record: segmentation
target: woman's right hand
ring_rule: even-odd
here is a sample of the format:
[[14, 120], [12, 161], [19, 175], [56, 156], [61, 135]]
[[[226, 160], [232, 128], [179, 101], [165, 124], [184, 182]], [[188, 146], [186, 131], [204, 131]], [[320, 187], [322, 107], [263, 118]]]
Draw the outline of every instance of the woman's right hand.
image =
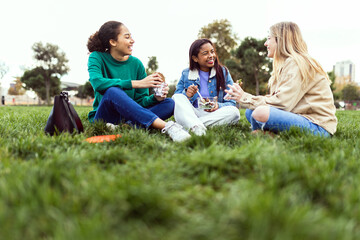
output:
[[198, 86], [196, 85], [190, 85], [187, 89], [186, 94], [188, 98], [192, 98], [198, 90]]
[[132, 80], [132, 87], [135, 88], [155, 88], [160, 86], [162, 82], [160, 75], [158, 73], [154, 73], [141, 80]]

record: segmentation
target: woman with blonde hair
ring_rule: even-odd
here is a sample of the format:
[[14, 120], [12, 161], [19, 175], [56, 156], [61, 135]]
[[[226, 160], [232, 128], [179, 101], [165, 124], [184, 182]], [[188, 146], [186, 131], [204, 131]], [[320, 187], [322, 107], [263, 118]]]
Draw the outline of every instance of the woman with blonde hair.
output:
[[298, 127], [305, 131], [309, 131], [315, 135], [328, 136], [335, 134], [337, 123], [337, 119], [335, 115], [336, 109], [334, 105], [333, 95], [330, 86], [331, 83], [326, 73], [318, 62], [309, 55], [307, 49], [307, 45], [303, 39], [299, 28], [295, 23], [289, 22], [280, 22], [270, 27], [270, 34], [265, 44], [267, 48], [269, 58], [273, 58], [273, 71], [269, 83], [270, 94], [263, 96], [255, 96], [245, 92], [239, 85], [235, 84], [225, 91], [229, 94], [228, 99], [236, 100], [241, 106], [248, 108], [246, 111], [246, 117], [251, 124], [252, 130], [256, 132], [260, 129], [264, 131], [270, 131], [276, 133], [281, 131], [288, 130], [292, 127]]

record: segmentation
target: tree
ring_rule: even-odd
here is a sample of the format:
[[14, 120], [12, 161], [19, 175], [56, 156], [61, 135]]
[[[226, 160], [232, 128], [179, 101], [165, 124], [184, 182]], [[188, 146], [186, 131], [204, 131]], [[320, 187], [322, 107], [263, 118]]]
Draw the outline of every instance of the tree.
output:
[[167, 96], [169, 98], [171, 98], [174, 94], [176, 90], [176, 83], [172, 83], [174, 84], [169, 84], [169, 90]]
[[149, 57], [148, 66], [146, 69], [146, 73], [147, 75], [151, 75], [152, 73], [156, 72], [158, 68], [158, 64], [156, 56], [151, 56], [153, 57]]
[[342, 93], [344, 101], [349, 101], [358, 100], [360, 97], [359, 90], [356, 86], [351, 84], [347, 84], [342, 90]]
[[336, 77], [335, 73], [333, 72], [335, 71], [329, 71], [331, 72], [327, 72], [328, 76], [331, 81], [331, 86], [330, 86], [332, 91], [334, 92], [336, 88], [334, 85]]
[[241, 78], [243, 82], [243, 87], [246, 91], [254, 93], [257, 95], [266, 91], [268, 79], [270, 78], [272, 69], [272, 64], [269, 58], [267, 58], [267, 50], [264, 44], [267, 39], [258, 40], [251, 37], [246, 37], [241, 43], [239, 47], [232, 52], [233, 58], [224, 62], [229, 69], [235, 80]]
[[51, 76], [49, 80], [52, 87], [49, 89], [49, 93], [47, 94], [46, 83], [45, 77], [43, 76], [46, 76], [46, 70], [41, 67], [37, 67], [35, 68], [30, 70], [26, 70], [20, 80], [25, 84], [25, 89], [30, 90], [32, 90], [43, 100], [47, 99], [47, 95], [54, 96], [60, 92], [60, 79], [56, 76]]
[[82, 99], [89, 97], [94, 98], [94, 91], [92, 86], [90, 82], [88, 80], [85, 84], [78, 87], [78, 94], [77, 92], [76, 96]]
[[22, 84], [20, 77], [16, 77], [15, 82], [15, 84], [11, 87], [8, 89], [8, 94], [11, 95], [24, 95], [26, 91], [23, 86], [23, 82]]
[[9, 69], [6, 65], [5, 63], [1, 62], [0, 63], [0, 79], [1, 79], [5, 76]]
[[[0, 80], [5, 76], [9, 69], [8, 68], [5, 63], [1, 62], [0, 63]], [[1, 87], [1, 82], [0, 81], [0, 85]], [[1, 96], [1, 92], [0, 94]], [[1, 88], [0, 89], [1, 91]]]
[[235, 34], [232, 33], [232, 27], [230, 23], [226, 18], [221, 20], [216, 20], [212, 23], [208, 24], [208, 25], [201, 28], [198, 34], [198, 38], [207, 38], [211, 40], [214, 44], [216, 49], [217, 54], [221, 62], [225, 62], [225, 60], [230, 58], [230, 53], [232, 49], [236, 46], [236, 42], [237, 38]]
[[333, 93], [333, 96], [335, 100], [341, 99], [342, 97], [342, 91], [338, 91], [340, 90], [336, 88], [335, 83], [336, 76], [334, 72], [335, 71], [329, 71], [331, 72], [327, 72], [329, 78], [331, 82], [331, 83], [330, 87]]
[[[54, 92], [54, 89], [58, 90], [60, 87], [60, 77], [65, 74], [71, 69], [67, 66], [68, 60], [66, 57], [64, 52], [60, 51], [59, 46], [48, 43], [44, 45], [40, 42], [36, 42], [32, 47], [34, 54], [34, 58], [38, 61], [38, 66], [36, 72], [40, 73], [43, 79], [45, 90], [46, 101], [49, 106], [50, 102], [50, 97], [55, 95], [60, 92]], [[37, 89], [32, 89], [37, 93], [38, 93]], [[58, 81], [54, 79], [58, 79]]]

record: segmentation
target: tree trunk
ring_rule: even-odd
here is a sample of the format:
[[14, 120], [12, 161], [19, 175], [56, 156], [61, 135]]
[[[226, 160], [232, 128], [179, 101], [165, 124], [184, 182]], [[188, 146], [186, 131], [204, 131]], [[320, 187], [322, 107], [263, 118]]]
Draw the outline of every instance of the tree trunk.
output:
[[259, 83], [258, 74], [256, 70], [254, 71], [254, 75], [256, 86], [256, 95], [259, 95]]
[[50, 79], [48, 78], [47, 77], [45, 81], [46, 93], [46, 99], [47, 105], [50, 105]]

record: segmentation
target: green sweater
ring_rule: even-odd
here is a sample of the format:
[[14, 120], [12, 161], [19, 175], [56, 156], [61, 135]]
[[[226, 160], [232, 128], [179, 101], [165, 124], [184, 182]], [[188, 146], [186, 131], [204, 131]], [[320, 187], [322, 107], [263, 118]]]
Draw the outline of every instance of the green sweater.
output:
[[89, 80], [94, 90], [95, 96], [93, 104], [93, 110], [89, 112], [88, 117], [90, 122], [93, 122], [98, 107], [103, 95], [109, 87], [118, 87], [125, 91], [126, 94], [143, 107], [148, 107], [158, 102], [153, 95], [149, 96], [149, 89], [147, 88], [140, 89], [140, 88], [133, 89], [131, 81], [134, 80], [140, 80], [146, 77], [145, 68], [139, 59], [130, 55], [128, 59], [129, 60], [121, 62], [114, 59], [109, 53], [103, 52], [97, 52], [95, 51], [90, 54], [88, 62], [88, 70], [90, 79]]

